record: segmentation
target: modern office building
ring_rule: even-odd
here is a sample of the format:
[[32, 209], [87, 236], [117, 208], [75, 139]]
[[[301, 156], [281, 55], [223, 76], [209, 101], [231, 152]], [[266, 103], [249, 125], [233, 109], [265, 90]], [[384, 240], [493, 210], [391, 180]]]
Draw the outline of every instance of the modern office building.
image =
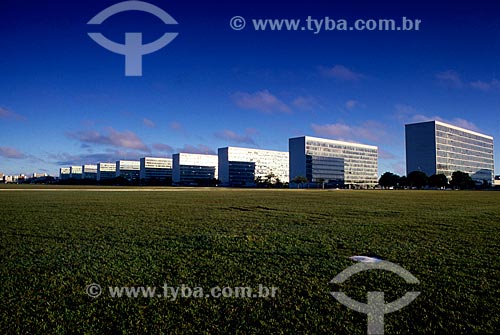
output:
[[59, 171], [59, 176], [60, 180], [66, 180], [70, 179], [70, 177], [71, 169], [68, 167], [61, 167]]
[[493, 184], [494, 170], [493, 137], [445, 123], [440, 121], [430, 121], [418, 123], [408, 124], [405, 127], [406, 151], [406, 167], [407, 173], [414, 171], [422, 171], [429, 176], [435, 174], [445, 174], [450, 181], [453, 172], [461, 171], [469, 174], [476, 183], [488, 182]]
[[172, 156], [173, 162], [173, 168], [172, 175], [173, 183], [177, 185], [189, 185], [193, 186], [198, 185], [209, 185], [213, 180], [218, 179], [218, 156], [216, 155], [181, 153], [177, 153]]
[[172, 159], [170, 158], [146, 157], [140, 158], [140, 179], [149, 182], [158, 182], [163, 183], [168, 181], [172, 179]]
[[140, 161], [123, 160], [120, 160], [116, 161], [116, 177], [122, 177], [128, 180], [129, 181], [138, 181], [140, 177]]
[[100, 181], [112, 179], [116, 177], [116, 163], [98, 163], [97, 166], [97, 180]]
[[82, 168], [82, 179], [87, 180], [97, 180], [97, 171], [98, 169], [97, 165], [83, 165]]
[[363, 188], [374, 187], [378, 181], [378, 147], [369, 145], [305, 136], [289, 138], [290, 179], [292, 182], [295, 177], [305, 177], [308, 183], [319, 184], [325, 184], [326, 187], [344, 187]]
[[70, 169], [70, 178], [73, 179], [82, 179], [82, 166], [80, 165], [78, 166], [71, 166]]
[[282, 182], [289, 182], [289, 153], [286, 152], [236, 147], [226, 147], [218, 149], [218, 167], [219, 179], [222, 186], [255, 186], [255, 179], [260, 178], [264, 179], [271, 174]]

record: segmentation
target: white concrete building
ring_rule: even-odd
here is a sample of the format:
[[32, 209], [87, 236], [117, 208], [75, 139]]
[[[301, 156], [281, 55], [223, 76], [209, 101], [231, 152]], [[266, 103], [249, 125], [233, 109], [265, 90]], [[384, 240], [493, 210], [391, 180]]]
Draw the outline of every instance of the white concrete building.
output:
[[173, 183], [177, 185], [209, 185], [213, 180], [218, 179], [218, 156], [216, 155], [181, 153], [177, 153], [172, 156], [173, 162], [173, 168], [172, 175]]
[[128, 180], [129, 181], [139, 180], [140, 174], [140, 161], [123, 160], [120, 160], [116, 161], [116, 177], [122, 177]]
[[61, 167], [59, 171], [59, 176], [60, 180], [66, 180], [70, 179], [71, 170], [70, 167]]
[[83, 165], [82, 168], [82, 179], [98, 180], [97, 179], [97, 174], [98, 166], [96, 165], [89, 164], [87, 165]]
[[282, 182], [289, 182], [289, 153], [280, 151], [258, 149], [237, 147], [225, 147], [218, 149], [218, 157], [219, 177], [222, 186], [251, 186], [255, 185], [255, 179], [260, 178], [265, 179], [268, 175], [272, 174]]
[[485, 181], [491, 184], [494, 178], [494, 137], [435, 120], [426, 122], [407, 124], [405, 128], [407, 174], [414, 171], [422, 171], [429, 176], [435, 174], [444, 174], [450, 181], [453, 172], [458, 171], [467, 173], [478, 185]]
[[81, 165], [77, 166], [71, 166], [70, 169], [70, 178], [73, 179], [82, 179], [82, 172], [83, 170]]
[[290, 167], [290, 179], [292, 180], [297, 177], [305, 177], [309, 183], [324, 183], [328, 186], [333, 187], [354, 187], [358, 188], [373, 187], [377, 185], [378, 181], [378, 147], [370, 145], [306, 136], [289, 139]]
[[97, 180], [99, 181], [112, 179], [116, 177], [116, 163], [102, 162], [97, 164]]
[[146, 157], [140, 158], [140, 179], [147, 181], [155, 181], [164, 182], [172, 178], [172, 158]]

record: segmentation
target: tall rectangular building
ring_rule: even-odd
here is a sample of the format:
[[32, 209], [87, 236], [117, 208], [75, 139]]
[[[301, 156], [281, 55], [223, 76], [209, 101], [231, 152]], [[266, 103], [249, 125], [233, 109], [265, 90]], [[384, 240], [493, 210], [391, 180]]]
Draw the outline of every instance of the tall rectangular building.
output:
[[378, 147], [369, 145], [305, 136], [289, 139], [290, 169], [290, 181], [297, 177], [305, 177], [309, 183], [324, 183], [328, 186], [333, 187], [352, 187], [361, 188], [372, 187], [376, 185], [378, 181]]
[[493, 183], [494, 171], [493, 137], [435, 120], [431, 121], [405, 125], [406, 155], [406, 167], [407, 173], [414, 171], [422, 171], [429, 176], [435, 174], [445, 174], [450, 181], [453, 172], [461, 171], [469, 174], [474, 181], [481, 183], [485, 180], [489, 183]]
[[150, 181], [165, 182], [172, 179], [172, 159], [170, 158], [144, 157], [140, 159], [140, 179], [150, 182]]
[[116, 177], [116, 163], [109, 163], [103, 162], [105, 163], [98, 163], [97, 166], [98, 167], [97, 172], [97, 180], [100, 181], [112, 179]]
[[175, 185], [210, 185], [214, 180], [218, 178], [218, 156], [216, 155], [181, 153], [177, 153], [172, 156], [173, 164], [172, 178]]
[[117, 160], [119, 161], [116, 161], [116, 177], [122, 177], [128, 180], [129, 181], [135, 181], [139, 180], [140, 176], [140, 161], [121, 160]]
[[255, 186], [255, 178], [265, 178], [269, 175], [272, 174], [282, 182], [289, 182], [289, 153], [278, 151], [236, 147], [226, 147], [218, 149], [218, 157], [219, 177], [222, 186]]

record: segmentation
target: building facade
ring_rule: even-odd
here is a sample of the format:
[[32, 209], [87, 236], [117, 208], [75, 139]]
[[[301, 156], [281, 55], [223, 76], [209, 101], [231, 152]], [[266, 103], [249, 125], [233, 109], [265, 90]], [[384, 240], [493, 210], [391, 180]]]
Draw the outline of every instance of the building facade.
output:
[[255, 186], [255, 180], [259, 178], [263, 179], [272, 174], [275, 178], [282, 182], [289, 182], [289, 153], [278, 151], [236, 147], [225, 147], [218, 149], [218, 158], [219, 178], [222, 186]]
[[191, 186], [200, 185], [208, 185], [218, 178], [218, 156], [216, 155], [181, 153], [177, 153], [172, 156], [173, 163], [172, 178], [174, 184], [179, 185], [187, 185]]
[[493, 184], [494, 174], [494, 168], [493, 137], [438, 121], [431, 121], [405, 125], [406, 157], [406, 167], [407, 173], [414, 171], [422, 171], [429, 176], [435, 174], [444, 174], [450, 180], [453, 172], [458, 171], [467, 172], [476, 183], [488, 182]]
[[297, 177], [302, 177], [306, 178], [308, 183], [317, 184], [323, 184], [327, 187], [344, 187], [365, 188], [377, 186], [378, 180], [378, 147], [369, 145], [305, 136], [289, 138], [289, 147], [290, 181]]
[[70, 175], [71, 171], [69, 167], [61, 167], [59, 171], [59, 176], [60, 180], [66, 180], [70, 179]]
[[116, 163], [111, 163], [107, 162], [109, 163], [98, 163], [97, 166], [97, 180], [100, 181], [112, 179], [116, 177]]
[[87, 180], [97, 180], [97, 172], [98, 168], [97, 165], [93, 165], [92, 164], [88, 165], [83, 165], [82, 168], [82, 179]]
[[170, 158], [144, 157], [140, 159], [140, 179], [145, 181], [152, 182], [156, 181], [162, 183], [172, 180], [172, 159]]
[[140, 161], [123, 160], [119, 160], [117, 161], [116, 162], [116, 177], [122, 177], [129, 181], [138, 181], [140, 177]]
[[82, 179], [82, 166], [80, 165], [78, 166], [71, 166], [70, 169], [70, 179]]

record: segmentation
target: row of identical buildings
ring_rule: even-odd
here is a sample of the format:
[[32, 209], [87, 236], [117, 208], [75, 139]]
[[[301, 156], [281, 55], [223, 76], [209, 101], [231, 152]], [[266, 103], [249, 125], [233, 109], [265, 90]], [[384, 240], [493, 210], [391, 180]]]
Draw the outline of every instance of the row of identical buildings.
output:
[[73, 166], [60, 168], [60, 180], [79, 179], [90, 179], [101, 181], [122, 177], [130, 181], [139, 180], [146, 182], [156, 182], [161, 183], [171, 180], [173, 185], [207, 185], [217, 180], [221, 186], [236, 187], [253, 187], [259, 180], [266, 181], [288, 183], [299, 177], [306, 178], [308, 183], [317, 184], [321, 183], [327, 187], [349, 187], [366, 188], [376, 186], [378, 178], [378, 148], [374, 146], [306, 136], [289, 139], [289, 151], [279, 151], [237, 147], [218, 148], [218, 155], [183, 153], [172, 154], [172, 158], [144, 157], [138, 161], [120, 160], [113, 163], [103, 162], [93, 165]]
[[[285, 183], [297, 181], [329, 187], [368, 188], [376, 186], [378, 182], [378, 148], [375, 146], [307, 136], [289, 138], [289, 148], [288, 152], [236, 147], [219, 148], [217, 155], [183, 153], [176, 153], [170, 158], [145, 157], [137, 161], [120, 160], [113, 163], [99, 163], [95, 165], [72, 166], [60, 169], [60, 179], [94, 179], [98, 181], [120, 177], [131, 181], [135, 180], [164, 182], [170, 179], [174, 185], [205, 185], [218, 179], [221, 186], [244, 187], [254, 187], [257, 180], [265, 180], [271, 178]], [[406, 125], [406, 154], [407, 172], [422, 171], [429, 175], [443, 173], [449, 178], [454, 171], [464, 171], [479, 183], [485, 181], [493, 183], [493, 137], [482, 134], [437, 121], [432, 121]]]

